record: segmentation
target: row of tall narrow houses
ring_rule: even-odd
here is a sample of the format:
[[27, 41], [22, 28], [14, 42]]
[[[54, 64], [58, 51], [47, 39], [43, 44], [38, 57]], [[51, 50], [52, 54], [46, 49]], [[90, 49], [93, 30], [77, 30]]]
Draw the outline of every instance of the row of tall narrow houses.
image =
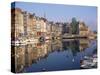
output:
[[12, 22], [11, 20], [12, 30], [12, 34], [11, 32], [13, 39], [15, 36], [15, 40], [16, 39], [23, 36], [24, 32], [24, 25], [23, 27], [24, 23], [23, 18], [23, 14], [21, 10], [22, 9], [17, 8], [16, 9], [12, 9], [11, 11], [12, 15], [11, 13], [11, 18]]
[[11, 14], [11, 18], [12, 22], [11, 20], [12, 24], [11, 22], [12, 27], [11, 31], [12, 29], [12, 34], [11, 32], [13, 39], [14, 37], [17, 41], [17, 39], [21, 39], [23, 36], [27, 38], [30, 38], [42, 35], [46, 35], [46, 29], [47, 31], [46, 27], [47, 21], [45, 18], [41, 18], [30, 13], [25, 12], [27, 11], [22, 11], [22, 10], [18, 8], [15, 8], [11, 10], [12, 16]]
[[35, 13], [31, 14], [33, 13], [28, 13], [27, 11], [23, 11], [19, 8], [15, 8], [11, 10], [11, 21], [12, 19], [11, 23], [12, 27], [11, 30], [12, 40], [23, 40], [28, 39], [28, 41], [36, 39], [39, 39], [41, 37], [45, 37], [47, 39], [60, 39], [62, 35], [66, 34], [68, 35], [72, 35], [70, 34], [75, 35], [86, 36], [90, 35], [91, 37], [94, 36], [93, 32], [89, 29], [90, 28], [86, 26], [84, 22], [79, 22], [74, 18], [73, 18], [71, 23], [67, 23], [66, 21], [66, 23], [56, 22], [56, 23], [48, 21], [45, 17], [40, 17], [35, 15]]
[[58, 23], [52, 23], [48, 21], [47, 20], [46, 18], [37, 16], [34, 14], [29, 13], [25, 11], [22, 11], [22, 10], [18, 8], [15, 8], [11, 10], [12, 16], [11, 14], [11, 18], [12, 22], [11, 20], [12, 24], [11, 23], [12, 27], [12, 38], [15, 38], [17, 40], [21, 40], [23, 38], [29, 39], [33, 38], [37, 38], [36, 39], [42, 36], [46, 37], [47, 39], [51, 39], [52, 38], [51, 35], [53, 35], [60, 36], [62, 32], [62, 26], [61, 28], [62, 24]]

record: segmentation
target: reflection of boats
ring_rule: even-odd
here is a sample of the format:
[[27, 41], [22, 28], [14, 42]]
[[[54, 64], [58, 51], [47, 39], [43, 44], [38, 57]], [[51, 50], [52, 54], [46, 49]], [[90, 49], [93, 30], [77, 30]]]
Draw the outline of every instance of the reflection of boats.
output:
[[95, 53], [94, 55], [90, 57], [91, 56], [85, 56], [83, 60], [81, 60], [81, 68], [86, 69], [92, 68], [96, 68], [97, 66], [97, 55]]
[[45, 42], [45, 37], [41, 36], [39, 39], [39, 42]]
[[19, 43], [18, 39], [17, 41], [11, 41], [11, 43], [12, 45], [19, 44]]
[[17, 41], [19, 40], [15, 41], [12, 41], [11, 44], [17, 46], [22, 45], [26, 45], [26, 43], [21, 41]]
[[42, 71], [46, 71], [45, 67], [44, 69], [43, 67]]
[[33, 44], [37, 42], [39, 40], [37, 39], [32, 38], [32, 39], [21, 40], [11, 41], [11, 44], [17, 46], [22, 45]]
[[50, 40], [50, 37], [48, 36], [45, 37], [46, 40]]
[[33, 44], [37, 42], [39, 40], [35, 39], [27, 39], [26, 42], [26, 44]]

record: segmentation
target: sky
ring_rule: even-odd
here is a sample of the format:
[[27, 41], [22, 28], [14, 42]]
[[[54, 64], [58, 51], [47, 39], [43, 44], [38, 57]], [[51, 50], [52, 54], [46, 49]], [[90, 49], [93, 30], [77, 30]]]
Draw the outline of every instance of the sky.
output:
[[[35, 13], [36, 15], [37, 16], [44, 17], [44, 14], [48, 20], [48, 21], [61, 22], [71, 22], [71, 20], [74, 16], [78, 21], [82, 21], [85, 22], [85, 23], [88, 27], [94, 31], [95, 30], [97, 30], [97, 7], [93, 6], [86, 6], [72, 5], [68, 5], [56, 4], [52, 4], [38, 3], [24, 2], [16, 2], [15, 6], [16, 8], [20, 8], [24, 11], [26, 11], [30, 13]], [[13, 9], [13, 4], [12, 7]]]

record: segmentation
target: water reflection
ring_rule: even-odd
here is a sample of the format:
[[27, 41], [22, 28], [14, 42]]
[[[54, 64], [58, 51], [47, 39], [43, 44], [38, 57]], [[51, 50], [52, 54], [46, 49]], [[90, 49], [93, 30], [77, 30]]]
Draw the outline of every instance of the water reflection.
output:
[[[79, 69], [80, 67], [80, 61], [82, 58], [82, 53], [83, 51], [85, 55], [86, 50], [92, 50], [87, 48], [91, 48], [92, 47], [90, 46], [95, 44], [91, 44], [91, 40], [85, 39], [79, 39], [81, 40], [73, 39], [65, 39], [63, 40], [56, 40], [54, 41], [48, 40], [44, 43], [43, 44], [41, 43], [37, 43], [25, 45], [13, 46], [12, 46], [15, 51], [15, 56], [13, 53], [12, 56], [15, 57], [15, 71], [18, 72], [22, 72], [24, 71], [25, 72], [38, 71], [48, 70], [46, 71], [51, 70], [57, 70], [72, 69]], [[42, 67], [42, 70], [39, 68], [37, 69], [35, 68], [39, 66]], [[75, 64], [71, 64], [70, 61], [75, 62]], [[59, 64], [58, 67], [55, 67], [55, 65], [56, 65]], [[46, 63], [43, 65], [41, 65], [41, 63]], [[43, 67], [43, 66], [47, 68], [46, 69], [44, 68]], [[87, 54], [91, 54], [89, 53], [87, 52]], [[53, 61], [50, 59], [54, 59]], [[77, 54], [79, 53], [80, 55]], [[51, 65], [54, 64], [53, 66]], [[69, 67], [66, 66], [68, 65]], [[92, 41], [94, 41], [93, 39]], [[66, 62], [67, 60], [67, 64]], [[96, 41], [95, 42], [96, 44]], [[47, 60], [44, 60], [45, 59]], [[57, 60], [58, 59], [60, 60]], [[61, 62], [62, 61], [64, 62]], [[52, 62], [54, 63], [51, 63]]]

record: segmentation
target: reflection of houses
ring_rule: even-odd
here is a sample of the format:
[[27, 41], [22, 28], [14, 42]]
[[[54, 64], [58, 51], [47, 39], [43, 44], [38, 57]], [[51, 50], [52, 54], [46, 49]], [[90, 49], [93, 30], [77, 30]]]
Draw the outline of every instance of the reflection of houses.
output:
[[80, 46], [79, 40], [73, 40], [75, 39], [70, 40], [66, 39], [68, 40], [64, 40], [62, 43], [63, 45], [63, 49], [66, 50], [71, 50], [72, 54], [74, 55], [78, 54], [76, 53], [79, 52], [79, 44]]
[[79, 41], [80, 43], [79, 48], [80, 46], [80, 51], [84, 50], [89, 47], [89, 40], [87, 39], [80, 39]]
[[16, 65], [15, 63], [16, 67], [16, 72], [18, 72], [24, 69], [22, 68], [24, 67], [28, 67], [34, 63], [36, 63], [40, 60], [46, 58], [48, 58], [46, 57], [50, 54], [49, 53], [56, 51], [58, 52], [66, 50], [70, 50], [71, 51], [73, 56], [74, 56], [78, 53], [76, 52], [80, 52], [80, 50], [82, 50], [86, 48], [87, 46], [88, 48], [88, 44], [89, 42], [83, 39], [84, 40], [80, 39], [82, 40], [74, 40], [76, 39], [68, 40], [68, 38], [65, 42], [65, 40], [63, 41], [59, 40], [53, 41], [50, 40], [44, 43], [40, 43], [30, 44], [23, 46], [19, 47], [21, 46], [19, 46], [15, 48], [16, 52], [16, 58], [15, 56], [16, 60]]
[[[48, 53], [48, 48], [47, 50], [48, 44], [46, 42], [45, 44], [41, 45], [39, 49], [40, 49], [39, 52], [39, 57], [45, 57]], [[38, 47], [37, 46], [37, 48], [38, 48]]]
[[79, 53], [79, 47], [80, 43], [79, 45], [79, 40], [72, 40], [74, 41], [70, 41], [70, 48], [72, 52], [73, 56], [77, 54], [78, 51]]
[[26, 48], [26, 52], [27, 50], [26, 55], [26, 65], [29, 66], [33, 63], [35, 63], [41, 59], [42, 58], [46, 57], [48, 53], [49, 50], [52, 50], [49, 48], [50, 44], [48, 47], [48, 43], [43, 44], [39, 43], [36, 43], [38, 44], [34, 46], [32, 45], [27, 45]]
[[93, 39], [97, 38], [97, 34], [96, 34], [92, 31], [89, 29], [89, 36], [88, 34], [89, 38], [88, 36], [89, 39]]
[[62, 47], [62, 41], [58, 40], [57, 41], [53, 41], [51, 44], [51, 49], [52, 51], [50, 52], [57, 51], [55, 50], [59, 51], [63, 50]]
[[32, 54], [34, 46], [35, 45], [29, 44], [31, 45], [26, 45], [25, 48], [25, 67], [30, 66], [32, 63], [32, 61], [33, 57], [32, 59], [33, 52]]
[[15, 47], [15, 72], [21, 72], [23, 69], [25, 65], [25, 58], [26, 60], [25, 55], [25, 47], [23, 46], [24, 47], [20, 46], [22, 47], [19, 46], [17, 47]]
[[37, 62], [37, 61], [39, 57], [39, 49], [36, 48], [38, 47], [34, 47], [32, 51], [32, 60], [30, 60], [34, 63]]
[[39, 61], [41, 59], [46, 57], [50, 49], [51, 50], [49, 47], [51, 46], [47, 44], [49, 43], [42, 44], [40, 43], [37, 43], [36, 47], [35, 45], [32, 51], [32, 60], [31, 60], [33, 63]]
[[62, 45], [63, 43], [63, 49], [66, 50], [71, 49], [73, 53], [74, 54], [80, 51], [82, 51], [89, 47], [89, 40], [87, 39], [78, 39], [80, 40], [71, 39], [73, 40], [69, 39], [70, 40], [66, 39], [68, 40], [63, 40]]
[[56, 41], [52, 43], [52, 42], [49, 41], [43, 44], [39, 43], [36, 43], [36, 45], [28, 44], [29, 45], [15, 47], [15, 54], [16, 52], [15, 56], [15, 60], [16, 64], [15, 63], [16, 69], [15, 67], [16, 71], [17, 72], [21, 72], [22, 71], [24, 67], [28, 67], [29, 66], [33, 63], [36, 63], [40, 60], [47, 57], [49, 53], [50, 53], [57, 50], [58, 51], [62, 51], [62, 43], [59, 39], [59, 41], [56, 42]]

